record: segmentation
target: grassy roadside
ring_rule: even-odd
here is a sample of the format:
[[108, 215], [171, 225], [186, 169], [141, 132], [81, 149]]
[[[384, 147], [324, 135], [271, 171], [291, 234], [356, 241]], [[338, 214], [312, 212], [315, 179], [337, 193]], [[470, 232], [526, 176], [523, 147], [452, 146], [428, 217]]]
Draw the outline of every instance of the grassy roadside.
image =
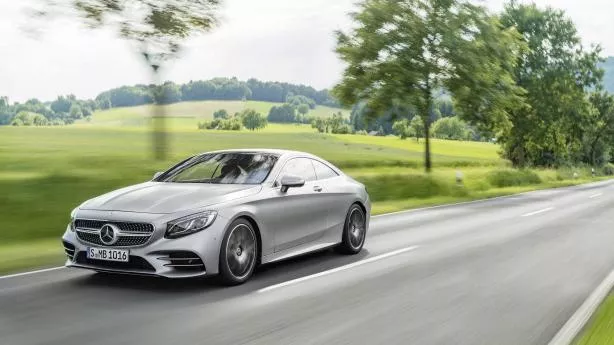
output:
[[598, 310], [578, 341], [575, 342], [576, 345], [609, 345], [614, 344], [614, 293], [607, 298]]
[[[569, 181], [553, 181], [536, 185], [490, 189], [486, 191], [478, 191], [462, 196], [440, 196], [418, 199], [397, 200], [377, 202], [373, 204], [373, 215], [381, 214], [430, 206], [434, 206], [466, 201], [471, 201], [511, 195], [530, 191], [576, 185], [608, 179], [604, 177], [597, 177], [592, 179], [588, 178]], [[6, 245], [0, 245], [0, 274], [4, 274], [22, 271], [29, 269], [61, 265], [65, 259], [58, 235], [54, 238], [23, 242], [18, 242]], [[614, 319], [614, 302], [613, 300], [610, 313], [610, 318]], [[612, 344], [607, 342], [595, 344]], [[614, 338], [607, 338], [614, 342]], [[609, 319], [610, 324], [614, 321]]]

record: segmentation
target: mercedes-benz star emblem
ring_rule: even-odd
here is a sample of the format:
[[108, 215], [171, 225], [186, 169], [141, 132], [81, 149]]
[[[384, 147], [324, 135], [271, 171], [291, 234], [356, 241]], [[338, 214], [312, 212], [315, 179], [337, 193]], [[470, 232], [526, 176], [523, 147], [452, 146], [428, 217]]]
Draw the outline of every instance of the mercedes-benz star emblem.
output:
[[117, 240], [117, 234], [118, 230], [114, 225], [110, 224], [106, 224], [101, 228], [100, 235], [101, 242], [107, 245], [111, 245], [115, 243]]

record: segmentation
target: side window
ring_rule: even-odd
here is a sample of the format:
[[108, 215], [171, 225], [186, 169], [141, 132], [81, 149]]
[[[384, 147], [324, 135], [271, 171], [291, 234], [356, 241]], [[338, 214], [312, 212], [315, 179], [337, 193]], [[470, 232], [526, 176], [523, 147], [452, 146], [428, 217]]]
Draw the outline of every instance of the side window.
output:
[[316, 179], [316, 177], [314, 169], [310, 159], [302, 158], [295, 158], [288, 161], [285, 165], [282, 171], [280, 176], [287, 174], [289, 174], [301, 177], [306, 181], [312, 181]]
[[318, 161], [314, 160], [312, 160], [312, 161], [316, 174], [318, 180], [326, 179], [338, 176], [338, 174], [332, 169], [326, 165]]

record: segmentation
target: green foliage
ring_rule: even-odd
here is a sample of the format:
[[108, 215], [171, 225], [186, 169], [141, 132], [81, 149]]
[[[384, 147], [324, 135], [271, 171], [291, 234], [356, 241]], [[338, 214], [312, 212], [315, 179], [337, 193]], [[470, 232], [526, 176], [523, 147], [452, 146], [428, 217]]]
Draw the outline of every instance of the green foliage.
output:
[[280, 106], [275, 106], [271, 108], [267, 117], [269, 122], [278, 123], [292, 123], [296, 122], [296, 111], [294, 107], [287, 103]]
[[515, 166], [557, 166], [574, 160], [578, 157], [583, 145], [583, 132], [592, 126], [590, 119], [590, 104], [587, 99], [585, 91], [592, 88], [599, 83], [603, 73], [598, 68], [600, 47], [584, 50], [574, 24], [562, 11], [551, 8], [540, 9], [534, 4], [523, 4], [513, 1], [507, 4], [500, 20], [507, 27], [516, 29], [521, 33], [529, 48], [521, 52], [514, 73], [516, 83], [526, 91], [526, 106], [513, 109], [510, 113], [509, 119], [512, 125], [500, 133], [499, 140], [503, 145], [505, 157], [511, 160]]
[[72, 104], [69, 111], [70, 116], [73, 120], [80, 119], [83, 117], [83, 112], [81, 108], [78, 104]]
[[308, 113], [310, 109], [309, 105], [306, 104], [302, 104], [297, 107], [297, 112], [302, 115], [304, 116]]
[[51, 103], [51, 109], [56, 113], [69, 113], [70, 109], [75, 98], [73, 95], [71, 95], [66, 97], [62, 96], [58, 96], [56, 100]]
[[409, 125], [409, 135], [416, 138], [416, 140], [420, 140], [419, 139], [424, 137], [424, 127], [425, 129], [424, 123], [422, 117], [418, 116], [415, 116], [411, 121]]
[[14, 118], [11, 123], [12, 126], [45, 126], [49, 124], [48, 120], [44, 116], [40, 114], [27, 112], [25, 111], [20, 111]]
[[180, 86], [172, 82], [168, 81], [162, 85], [155, 87], [154, 98], [157, 104], [170, 104], [180, 102], [182, 97]]
[[365, 185], [369, 191], [369, 196], [374, 202], [414, 198], [426, 198], [436, 196], [462, 196], [467, 195], [467, 190], [456, 186], [450, 182], [443, 181], [432, 176], [417, 174], [408, 174], [404, 175], [390, 175], [367, 177], [359, 177], [358, 180]]
[[400, 139], [405, 139], [411, 135], [410, 126], [410, 122], [406, 119], [402, 119], [393, 123], [392, 129], [394, 134], [400, 137]]
[[542, 181], [538, 174], [532, 171], [528, 170], [510, 170], [498, 170], [492, 171], [488, 174], [487, 179], [489, 183], [493, 186], [498, 187], [505, 187], [520, 186], [536, 184], [540, 184]]
[[211, 121], [200, 122], [197, 124], [199, 129], [227, 130], [228, 131], [240, 131], [242, 128], [242, 122], [240, 116], [235, 116], [231, 118], [218, 118]]
[[241, 120], [242, 118], [242, 123], [244, 127], [250, 130], [254, 130], [263, 128], [267, 126], [267, 119], [261, 114], [252, 109], [245, 109], [240, 115]]
[[309, 110], [310, 109], [314, 109], [316, 105], [315, 101], [312, 99], [303, 95], [299, 95], [289, 94], [286, 98], [286, 103], [287, 103], [298, 109], [301, 105], [307, 105]]
[[456, 140], [465, 140], [470, 139], [470, 132], [468, 127], [466, 123], [465, 123], [457, 117], [447, 117], [436, 121], [433, 125], [433, 137], [441, 139]]
[[398, 105], [414, 108], [423, 121], [425, 141], [425, 169], [430, 172], [431, 164], [429, 133], [437, 90], [445, 89], [454, 96], [458, 109], [470, 121], [489, 127], [505, 122], [508, 106], [517, 101], [521, 92], [514, 84], [510, 73], [515, 61], [516, 54], [523, 46], [519, 36], [513, 29], [501, 30], [498, 21], [489, 15], [483, 8], [461, 0], [440, 1], [436, 0], [372, 0], [361, 2], [359, 11], [352, 16], [356, 23], [355, 28], [348, 33], [337, 32], [337, 54], [348, 64], [340, 84], [333, 91], [343, 104], [351, 105], [364, 100], [368, 109], [367, 117], [378, 117]]
[[227, 119], [230, 117], [228, 113], [225, 109], [219, 109], [213, 113], [213, 118], [216, 119]]

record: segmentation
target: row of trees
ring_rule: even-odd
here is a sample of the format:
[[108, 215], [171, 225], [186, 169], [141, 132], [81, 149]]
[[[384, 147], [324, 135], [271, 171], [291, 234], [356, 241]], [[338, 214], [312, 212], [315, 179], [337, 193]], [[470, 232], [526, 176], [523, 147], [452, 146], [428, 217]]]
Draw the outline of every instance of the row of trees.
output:
[[228, 113], [224, 108], [214, 112], [214, 118], [212, 121], [198, 122], [198, 128], [201, 129], [232, 130], [237, 131], [243, 128], [254, 131], [255, 130], [265, 128], [268, 124], [265, 116], [252, 109], [246, 109], [231, 116]]
[[60, 96], [51, 102], [43, 102], [35, 98], [22, 103], [15, 102], [14, 104], [10, 104], [8, 97], [0, 97], [0, 125], [31, 126], [61, 125], [70, 124], [79, 119], [87, 119], [92, 115], [93, 111], [100, 107], [97, 101], [93, 100], [79, 100], [73, 95]]
[[269, 122], [280, 123], [310, 123], [311, 119], [306, 116], [310, 110], [315, 108], [316, 104], [314, 100], [302, 95], [289, 94], [284, 104], [279, 106], [274, 106], [271, 108], [267, 117]]
[[392, 128], [396, 119], [407, 119], [406, 123], [397, 125], [397, 131], [415, 124], [414, 132], [421, 131], [425, 141], [425, 169], [431, 170], [430, 139], [437, 118], [437, 103], [442, 93], [450, 96], [454, 105], [453, 113], [479, 133], [496, 137], [503, 146], [503, 155], [516, 166], [554, 166], [583, 163], [598, 165], [609, 161], [614, 147], [614, 110], [611, 96], [602, 90], [601, 49], [597, 46], [586, 48], [582, 44], [573, 22], [560, 10], [512, 1], [508, 2], [501, 13], [494, 14], [468, 0], [366, 0], [359, 4], [359, 9], [352, 17], [356, 23], [350, 31], [337, 33], [337, 53], [347, 64], [342, 80], [334, 89], [334, 94], [347, 106], [361, 107], [361, 117]]
[[288, 102], [294, 105], [306, 104], [311, 110], [318, 104], [330, 106], [339, 106], [327, 90], [317, 90], [309, 86], [277, 82], [266, 82], [253, 79], [246, 81], [241, 81], [236, 78], [215, 78], [210, 80], [196, 81], [191, 81], [185, 84], [178, 84], [168, 81], [160, 85], [144, 85], [124, 86], [103, 92], [96, 97], [96, 101], [101, 104], [101, 108], [133, 106], [155, 103], [168, 104], [183, 101], [212, 100], [251, 100], [277, 102]]

